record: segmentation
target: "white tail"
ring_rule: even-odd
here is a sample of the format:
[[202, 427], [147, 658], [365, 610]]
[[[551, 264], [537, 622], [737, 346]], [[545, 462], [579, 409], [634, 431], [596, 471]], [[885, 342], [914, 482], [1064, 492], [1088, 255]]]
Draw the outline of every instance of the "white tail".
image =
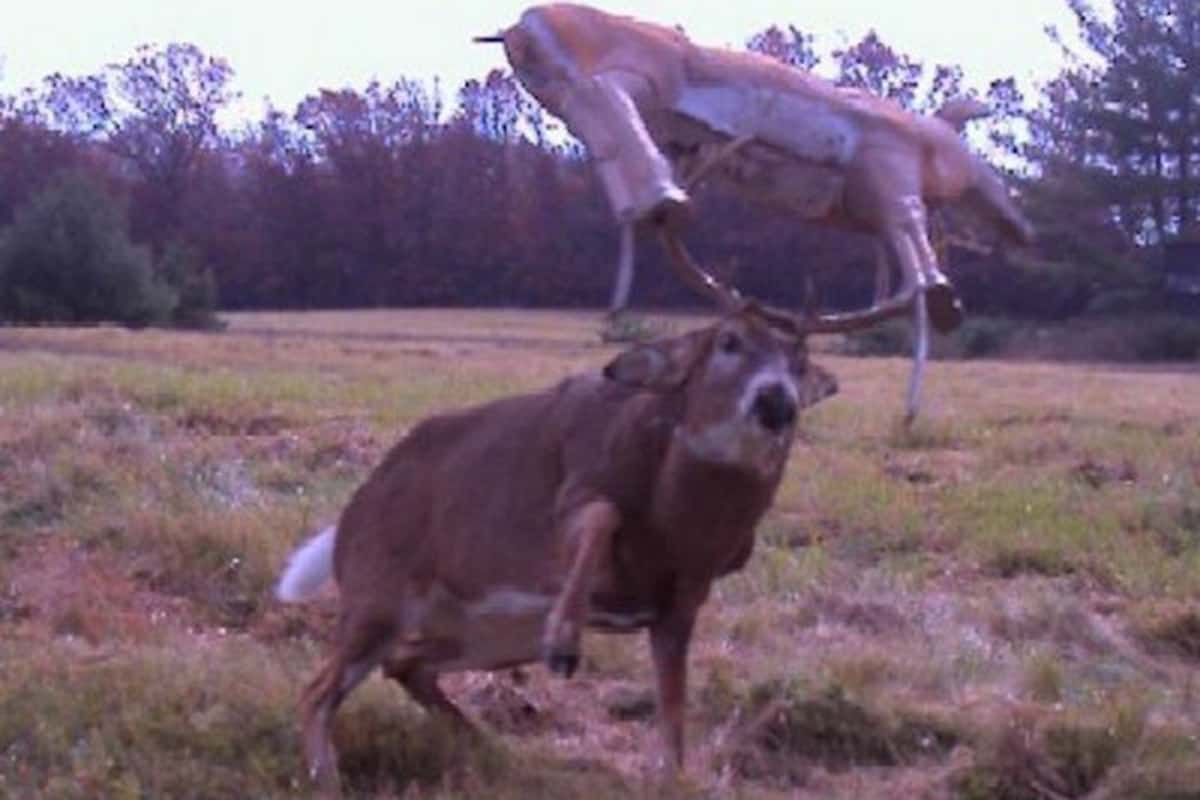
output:
[[333, 552], [336, 533], [336, 526], [329, 526], [294, 551], [276, 587], [276, 596], [283, 602], [301, 602], [313, 596], [321, 586], [333, 575]]
[[331, 796], [338, 776], [330, 723], [341, 702], [379, 666], [421, 706], [469, 728], [472, 723], [438, 685], [440, 674], [457, 671], [506, 669], [542, 658], [551, 669], [569, 677], [580, 663], [581, 633], [587, 627], [625, 633], [649, 627], [659, 691], [659, 717], [670, 764], [682, 764], [687, 649], [696, 616], [716, 578], [740, 568], [752, 552], [756, 528], [779, 486], [802, 410], [837, 391], [834, 377], [809, 361], [800, 329], [795, 337], [748, 305], [715, 325], [628, 349], [604, 367], [539, 391], [433, 417], [413, 426], [355, 491], [336, 526], [297, 549], [278, 588], [282, 599], [307, 596], [329, 573], [331, 541], [336, 541], [339, 615], [330, 657], [303, 692], [303, 735], [310, 774]]

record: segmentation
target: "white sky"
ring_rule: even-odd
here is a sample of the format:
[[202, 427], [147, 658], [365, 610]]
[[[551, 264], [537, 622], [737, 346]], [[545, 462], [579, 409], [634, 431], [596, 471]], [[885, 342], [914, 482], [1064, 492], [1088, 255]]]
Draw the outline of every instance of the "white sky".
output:
[[[504, 63], [500, 47], [471, 44], [470, 36], [494, 32], [512, 22], [529, 2], [514, 0], [325, 0], [52, 0], [0, 0], [0, 92], [14, 92], [57, 70], [71, 75], [96, 72], [105, 64], [126, 59], [138, 44], [190, 40], [211, 55], [226, 57], [235, 70], [245, 114], [257, 118], [265, 96], [288, 112], [306, 95], [320, 88], [361, 87], [374, 76], [387, 83], [401, 76], [424, 79], [442, 76], [445, 96], [451, 102], [460, 82]], [[593, 5], [667, 23], [679, 23], [699, 43], [741, 46], [749, 35], [771, 24], [792, 24], [817, 36], [817, 52], [824, 53], [875, 28], [887, 43], [927, 63], [957, 63], [965, 69], [968, 84], [983, 88], [991, 78], [1015, 74], [1026, 90], [1058, 71], [1059, 55], [1042, 31], [1050, 23], [1070, 33], [1075, 27], [1064, 0], [674, 0], [593, 0]]]

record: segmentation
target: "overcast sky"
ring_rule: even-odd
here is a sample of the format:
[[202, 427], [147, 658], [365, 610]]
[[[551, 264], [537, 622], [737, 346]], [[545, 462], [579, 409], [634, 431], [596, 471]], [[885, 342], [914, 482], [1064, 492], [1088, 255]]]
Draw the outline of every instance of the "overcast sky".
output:
[[[83, 0], [0, 0], [0, 91], [13, 92], [57, 70], [71, 75], [95, 72], [105, 64], [126, 59], [138, 44], [190, 40], [212, 55], [224, 56], [234, 68], [245, 114], [256, 118], [266, 97], [287, 111], [316, 88], [360, 87], [375, 76], [387, 83], [400, 76], [427, 79], [440, 75], [448, 98], [462, 81], [503, 65], [500, 47], [470, 44], [470, 36], [493, 32], [514, 21], [528, 3], [511, 0], [393, 0], [384, 3], [371, 0]], [[984, 87], [994, 76], [1015, 75], [1027, 90], [1058, 70], [1059, 54], [1042, 31], [1050, 23], [1070, 32], [1075, 28], [1063, 0], [675, 0], [595, 0], [595, 6], [682, 26], [701, 43], [742, 46], [749, 35], [773, 23], [792, 24], [816, 35], [820, 54], [875, 28], [886, 42], [927, 63], [957, 63], [965, 68], [969, 85]]]

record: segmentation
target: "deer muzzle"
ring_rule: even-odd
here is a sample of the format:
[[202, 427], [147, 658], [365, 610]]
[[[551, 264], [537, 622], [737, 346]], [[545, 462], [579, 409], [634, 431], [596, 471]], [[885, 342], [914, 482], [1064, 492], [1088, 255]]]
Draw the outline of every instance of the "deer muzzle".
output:
[[759, 388], [751, 405], [750, 414], [757, 423], [768, 432], [774, 434], [782, 433], [795, 422], [798, 411], [798, 405], [793, 392], [789, 392], [783, 383], [775, 382]]

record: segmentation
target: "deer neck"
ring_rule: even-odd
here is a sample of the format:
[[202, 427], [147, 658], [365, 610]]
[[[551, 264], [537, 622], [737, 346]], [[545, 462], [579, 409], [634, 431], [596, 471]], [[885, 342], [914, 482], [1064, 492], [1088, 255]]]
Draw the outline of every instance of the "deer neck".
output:
[[756, 471], [699, 459], [678, 436], [673, 438], [658, 476], [651, 512], [651, 522], [670, 552], [673, 563], [682, 571], [705, 572], [715, 576], [723, 570], [728, 560], [744, 550], [746, 539], [754, 535], [755, 526], [768, 506], [778, 485], [781, 473], [765, 476]]

